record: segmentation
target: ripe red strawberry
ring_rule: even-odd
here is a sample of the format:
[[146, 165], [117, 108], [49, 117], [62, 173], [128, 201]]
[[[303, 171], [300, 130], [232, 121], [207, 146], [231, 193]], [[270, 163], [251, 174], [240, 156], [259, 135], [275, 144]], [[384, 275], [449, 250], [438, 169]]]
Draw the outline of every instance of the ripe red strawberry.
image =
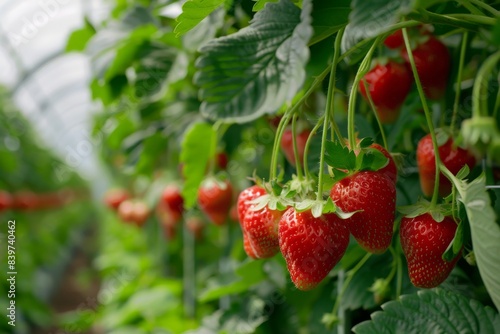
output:
[[[382, 123], [392, 123], [398, 118], [402, 104], [403, 104], [412, 86], [412, 78], [411, 73], [404, 64], [400, 64], [390, 60], [385, 65], [378, 64], [364, 76], [364, 80], [366, 80], [372, 100], [379, 118]], [[360, 81], [359, 88], [362, 96], [368, 101], [368, 98], [363, 80]]]
[[182, 215], [184, 208], [183, 206], [184, 202], [180, 189], [176, 185], [172, 184], [166, 187], [163, 192], [161, 197], [162, 203], [169, 212], [172, 219], [174, 223], [178, 222], [182, 217]]
[[[427, 41], [417, 46], [412, 52], [419, 77], [423, 87], [426, 96], [430, 99], [439, 99], [444, 95], [450, 71], [450, 55], [446, 46], [438, 39], [430, 35]], [[405, 48], [401, 52], [402, 57], [404, 58], [411, 73], [411, 69], [409, 62], [408, 54]]]
[[131, 197], [128, 191], [124, 189], [116, 188], [118, 189], [112, 189], [108, 190], [104, 196], [104, 201], [106, 205], [110, 208], [114, 210], [117, 210], [120, 204], [124, 201]]
[[224, 152], [220, 152], [216, 154], [216, 163], [219, 169], [224, 170], [227, 168], [228, 162], [228, 157], [226, 153]]
[[283, 214], [282, 212], [275, 210], [271, 210], [266, 206], [263, 208], [256, 211], [251, 208], [247, 210], [242, 222], [242, 227], [245, 232], [254, 253], [257, 258], [269, 258], [275, 255], [279, 250], [278, 231], [278, 227], [280, 219]]
[[237, 202], [237, 208], [238, 218], [243, 235], [244, 249], [248, 256], [252, 258], [257, 259], [258, 257], [250, 242], [248, 234], [243, 224], [245, 216], [249, 209], [253, 205], [249, 203], [255, 199], [266, 194], [266, 190], [262, 187], [257, 185], [254, 185], [244, 190], [239, 194]]
[[223, 225], [227, 219], [232, 202], [232, 187], [229, 181], [227, 180], [222, 184], [219, 182], [212, 179], [207, 179], [202, 184], [198, 191], [198, 203], [200, 208], [206, 215], [210, 221], [217, 225]]
[[[293, 149], [293, 135], [291, 129], [286, 129], [283, 134], [280, 144], [286, 158], [291, 165], [295, 167], [295, 157]], [[310, 134], [310, 130], [306, 129], [297, 135], [296, 141], [297, 141], [298, 158], [301, 163], [303, 162], [305, 145]]]
[[[434, 186], [436, 169], [435, 166], [435, 156], [431, 137], [429, 133], [419, 141], [416, 154], [421, 186], [424, 195], [428, 196], [432, 196]], [[475, 157], [468, 151], [459, 147], [453, 147], [453, 141], [451, 136], [443, 145], [439, 146], [439, 154], [442, 162], [455, 176], [463, 166], [467, 165], [472, 169], [476, 163]], [[440, 176], [439, 187], [439, 194], [443, 197], [449, 195], [451, 192], [451, 183], [441, 172]]]
[[400, 48], [404, 46], [404, 40], [402, 30], [397, 30], [386, 38], [384, 41], [384, 45], [390, 49], [396, 49]]
[[349, 241], [349, 233], [344, 220], [340, 218], [335, 214], [325, 214], [317, 218], [313, 217], [311, 211], [298, 212], [293, 208], [289, 208], [284, 213], [279, 223], [279, 243], [280, 249], [286, 261], [288, 270], [292, 280], [296, 287], [301, 290], [310, 290], [317, 286], [328, 274], [331, 270], [340, 260], [346, 251]]
[[400, 237], [402, 248], [408, 263], [409, 276], [411, 281], [416, 287], [423, 288], [434, 288], [443, 282], [448, 276], [460, 257], [460, 253], [450, 262], [445, 261], [442, 256], [454, 237], [457, 225], [451, 217], [447, 217], [441, 222], [436, 222], [428, 212], [424, 214], [413, 218], [404, 217], [401, 221], [400, 232]]
[[361, 171], [345, 178], [336, 183], [331, 190], [330, 196], [337, 206], [345, 212], [352, 212], [361, 210], [346, 220], [347, 227], [362, 248], [374, 254], [382, 253], [390, 246], [392, 238], [396, 206], [396, 193], [395, 184], [386, 176], [380, 172], [368, 171]]

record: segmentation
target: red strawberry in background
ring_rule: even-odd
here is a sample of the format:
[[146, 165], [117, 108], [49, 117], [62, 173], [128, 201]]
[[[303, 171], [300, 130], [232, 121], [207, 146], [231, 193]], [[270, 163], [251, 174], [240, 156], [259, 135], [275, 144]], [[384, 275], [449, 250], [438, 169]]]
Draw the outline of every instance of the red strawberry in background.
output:
[[343, 220], [334, 214], [325, 214], [317, 218], [313, 217], [311, 211], [297, 212], [294, 208], [290, 208], [285, 211], [279, 223], [279, 241], [280, 249], [286, 261], [287, 267], [293, 282], [298, 289], [303, 290], [310, 290], [317, 286], [328, 274], [331, 270], [340, 260], [346, 251], [349, 241], [349, 232]]
[[[412, 52], [417, 70], [418, 75], [424, 90], [426, 96], [430, 99], [438, 99], [444, 96], [449, 76], [451, 62], [449, 52], [446, 46], [438, 39], [431, 35], [430, 35], [426, 41], [418, 45]], [[409, 58], [405, 47], [401, 52], [402, 57], [404, 58], [411, 74], [411, 68], [409, 64]]]
[[13, 200], [12, 201], [12, 197], [8, 192], [4, 191], [0, 191], [0, 212], [8, 209], [11, 208]]
[[[293, 135], [291, 129], [286, 129], [283, 134], [280, 144], [286, 158], [291, 165], [295, 167], [295, 157], [293, 147]], [[298, 157], [300, 162], [302, 163], [304, 158], [304, 151], [306, 143], [311, 131], [308, 129], [304, 129], [298, 134], [296, 139], [297, 143]]]
[[400, 237], [402, 248], [408, 263], [409, 276], [411, 281], [416, 287], [423, 288], [434, 288], [443, 282], [449, 275], [460, 257], [460, 253], [450, 262], [445, 261], [442, 256], [453, 239], [454, 238], [457, 225], [451, 217], [445, 217], [442, 222], [436, 222], [429, 213], [427, 213], [413, 218], [404, 217], [401, 221], [400, 232]]
[[362, 95], [367, 102], [369, 101], [363, 80], [367, 83], [371, 98], [375, 107], [380, 120], [383, 124], [392, 123], [398, 118], [401, 107], [410, 91], [413, 82], [411, 73], [404, 64], [390, 60], [385, 64], [378, 64], [366, 74], [359, 84], [359, 89]]
[[209, 178], [204, 181], [198, 191], [198, 203], [200, 208], [213, 223], [217, 225], [223, 225], [227, 219], [232, 202], [232, 188], [231, 183], [227, 180], [223, 182], [218, 181], [212, 178]]
[[194, 215], [187, 218], [186, 219], [186, 226], [188, 230], [189, 230], [196, 240], [201, 240], [203, 237], [203, 231], [205, 227], [205, 223], [203, 219], [198, 216]]
[[[405, 47], [403, 33], [401, 29], [396, 31], [390, 35], [384, 40], [384, 44], [387, 48], [392, 49], [399, 49]], [[410, 40], [415, 40], [413, 39], [418, 38], [423, 35], [427, 35], [430, 33], [428, 27], [421, 25], [417, 25], [419, 26], [407, 28], [408, 33]]]
[[[435, 155], [431, 137], [429, 133], [421, 139], [418, 144], [416, 155], [421, 187], [425, 196], [432, 196], [434, 186], [436, 169], [435, 166]], [[468, 151], [459, 147], [454, 147], [453, 141], [450, 136], [447, 141], [439, 147], [439, 154], [442, 162], [455, 176], [463, 166], [467, 165], [472, 169], [476, 163], [475, 157]], [[439, 182], [439, 194], [443, 197], [449, 195], [451, 192], [451, 183], [441, 172]]]
[[124, 189], [117, 188], [115, 189], [111, 189], [106, 192], [104, 196], [104, 201], [107, 206], [113, 210], [117, 210], [120, 204], [124, 201], [130, 198], [130, 195], [128, 191]]
[[336, 183], [331, 190], [330, 196], [337, 206], [345, 212], [350, 212], [361, 211], [356, 213], [345, 221], [350, 232], [362, 248], [374, 254], [382, 253], [390, 246], [392, 238], [396, 206], [396, 191], [394, 182], [382, 173], [373, 171], [361, 171], [345, 178]]
[[239, 194], [237, 202], [237, 209], [238, 221], [240, 222], [240, 226], [242, 230], [243, 237], [244, 249], [247, 255], [252, 258], [257, 259], [258, 257], [255, 252], [250, 242], [248, 234], [243, 224], [245, 216], [248, 211], [252, 206], [250, 202], [266, 194], [266, 190], [262, 187], [257, 185], [254, 185], [244, 190]]
[[224, 170], [227, 168], [228, 162], [228, 157], [226, 153], [224, 152], [220, 152], [216, 154], [216, 163], [219, 169]]
[[168, 211], [173, 222], [174, 223], [179, 222], [182, 217], [183, 209], [184, 211], [184, 205], [183, 207], [184, 201], [181, 192], [178, 186], [173, 184], [166, 186], [161, 196], [162, 203]]

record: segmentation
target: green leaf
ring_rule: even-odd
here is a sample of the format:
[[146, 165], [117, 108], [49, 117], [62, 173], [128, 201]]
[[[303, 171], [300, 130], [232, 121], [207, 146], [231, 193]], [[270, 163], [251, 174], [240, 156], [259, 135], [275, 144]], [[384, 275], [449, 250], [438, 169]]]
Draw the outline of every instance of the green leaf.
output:
[[373, 144], [374, 142], [374, 140], [373, 139], [369, 137], [364, 137], [366, 138], [361, 139], [359, 143], [359, 146], [362, 148], [367, 148]]
[[389, 158], [385, 157], [383, 153], [378, 150], [374, 148], [366, 148], [362, 149], [356, 158], [356, 169], [361, 171], [366, 170], [376, 171], [384, 167], [389, 163]]
[[291, 100], [302, 86], [305, 78], [305, 66], [309, 58], [309, 51], [307, 44], [312, 33], [310, 13], [311, 9], [310, 0], [304, 1], [302, 10], [288, 0], [283, 0], [278, 3], [270, 3], [261, 11], [256, 14], [249, 27], [244, 28], [234, 34], [213, 40], [201, 49], [201, 55], [196, 64], [198, 71], [195, 76], [195, 83], [200, 86], [201, 111], [206, 117], [233, 122], [247, 122], [253, 120], [266, 113], [276, 112], [286, 101]]
[[448, 247], [443, 255], [443, 259], [447, 261], [451, 261], [459, 254], [462, 249], [464, 236], [463, 228], [464, 224], [463, 222], [460, 222], [457, 227], [454, 238]]
[[500, 316], [492, 308], [483, 306], [480, 302], [462, 295], [441, 289], [434, 290], [420, 290], [417, 294], [403, 295], [399, 301], [391, 301], [382, 305], [383, 311], [377, 311], [371, 315], [371, 320], [360, 323], [353, 328], [354, 332], [358, 334], [399, 333], [496, 333], [500, 325]]
[[413, 2], [412, 7], [415, 9], [425, 9], [436, 4], [441, 3], [448, 2], [448, 0], [413, 0]]
[[182, 8], [182, 12], [177, 19], [177, 24], [174, 31], [178, 37], [184, 34], [193, 28], [197, 25], [204, 19], [225, 2], [225, 0], [188, 0], [183, 4]]
[[500, 254], [500, 227], [496, 221], [496, 216], [495, 212], [491, 206], [491, 201], [486, 189], [486, 178], [484, 173], [470, 183], [466, 183], [455, 178], [454, 183], [459, 185], [458, 190], [461, 196], [460, 201], [464, 204], [471, 230], [472, 243], [479, 271], [487, 290], [496, 306], [500, 311], [500, 261], [498, 261], [498, 254]]
[[314, 1], [312, 14], [313, 21], [312, 25], [314, 30], [314, 34], [310, 41], [309, 45], [315, 44], [334, 34], [341, 28], [345, 26], [348, 22], [349, 13], [351, 12], [350, 4], [352, 0], [337, 0], [335, 1], [327, 0]]
[[336, 142], [326, 141], [325, 162], [330, 166], [334, 168], [341, 169], [351, 170], [355, 169], [356, 165], [356, 156], [354, 152], [348, 148], [341, 145], [340, 142]]
[[245, 263], [236, 269], [235, 272], [237, 276], [230, 282], [221, 282], [207, 289], [201, 293], [198, 299], [202, 303], [214, 300], [227, 295], [241, 293], [248, 290], [252, 286], [263, 281], [266, 277], [263, 268], [264, 261], [250, 261]]
[[144, 140], [142, 144], [143, 146], [142, 151], [137, 164], [135, 168], [136, 173], [146, 175], [152, 177], [156, 163], [159, 157], [166, 152], [167, 146], [168, 141], [166, 137], [159, 132], [156, 132]]
[[69, 37], [67, 42], [65, 51], [68, 52], [77, 51], [79, 52], [84, 50], [86, 46], [88, 41], [95, 35], [96, 31], [92, 24], [91, 24], [86, 17], [84, 21], [85, 24], [83, 28], [73, 31]]
[[492, 30], [491, 40], [494, 45], [498, 47], [500, 46], [500, 18], [498, 18]]
[[342, 41], [342, 48], [343, 52], [349, 50], [359, 42], [364, 39], [372, 38], [387, 30], [393, 24], [398, 22], [401, 15], [408, 12], [410, 0], [392, 0], [394, 1], [378, 0], [367, 1], [361, 0], [352, 0], [351, 5], [352, 10], [349, 16], [349, 22], [344, 33]]
[[215, 153], [212, 143], [215, 140], [216, 134], [212, 127], [206, 123], [195, 123], [187, 131], [183, 140], [181, 149], [180, 162], [183, 163], [183, 173], [185, 181], [182, 193], [184, 200], [184, 204], [186, 208], [192, 208], [196, 202], [198, 189], [204, 178], [208, 161]]

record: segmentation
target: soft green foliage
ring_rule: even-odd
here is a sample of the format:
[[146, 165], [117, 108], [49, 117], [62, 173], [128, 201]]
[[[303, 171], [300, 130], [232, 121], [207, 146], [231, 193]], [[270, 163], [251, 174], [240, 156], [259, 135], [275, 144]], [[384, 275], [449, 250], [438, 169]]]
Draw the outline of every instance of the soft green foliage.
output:
[[182, 13], [177, 19], [177, 24], [175, 28], [174, 32], [179, 36], [184, 34], [193, 28], [197, 25], [211, 13], [216, 9], [222, 5], [227, 0], [187, 0], [183, 5], [182, 9]]

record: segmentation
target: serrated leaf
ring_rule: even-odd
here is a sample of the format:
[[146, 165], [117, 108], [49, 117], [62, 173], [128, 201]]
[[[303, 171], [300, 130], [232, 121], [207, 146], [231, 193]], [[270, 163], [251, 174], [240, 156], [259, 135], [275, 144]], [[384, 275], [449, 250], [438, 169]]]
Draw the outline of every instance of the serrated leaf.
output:
[[500, 325], [500, 316], [492, 308], [484, 306], [479, 302], [459, 294], [441, 289], [421, 290], [416, 294], [401, 296], [400, 301], [391, 301], [382, 305], [383, 311], [377, 311], [371, 315], [371, 320], [360, 323], [353, 328], [354, 332], [358, 334], [401, 333], [496, 333]]
[[356, 157], [355, 153], [348, 148], [343, 146], [338, 142], [327, 141], [325, 149], [325, 162], [330, 166], [337, 169], [354, 170], [356, 166]]
[[256, 14], [249, 27], [244, 28], [233, 34], [213, 40], [201, 49], [201, 54], [196, 63], [198, 70], [195, 76], [195, 83], [200, 86], [201, 111], [206, 117], [233, 122], [247, 122], [253, 120], [266, 113], [276, 112], [285, 102], [291, 100], [300, 89], [305, 79], [305, 66], [309, 58], [309, 50], [307, 45], [312, 33], [310, 12], [311, 8], [310, 0], [304, 1], [302, 10], [288, 0], [283, 0], [278, 3], [271, 3]]
[[216, 134], [211, 125], [204, 123], [194, 123], [187, 131], [182, 142], [182, 146], [180, 158], [180, 162], [183, 163], [183, 174], [185, 181], [182, 193], [184, 200], [184, 204], [186, 208], [192, 208], [196, 202], [198, 189], [204, 178], [207, 164], [210, 158], [215, 154], [212, 144]]
[[363, 39], [372, 38], [383, 32], [393, 24], [399, 21], [400, 16], [408, 12], [411, 0], [395, 0], [393, 1], [379, 0], [366, 1], [362, 0], [352, 0], [351, 5], [352, 10], [349, 16], [349, 23], [345, 30], [342, 41], [342, 51], [344, 52], [350, 49]]
[[193, 28], [220, 6], [226, 1], [224, 0], [188, 0], [183, 4], [182, 8], [182, 12], [177, 19], [177, 24], [174, 30], [177, 36], [184, 34]]

